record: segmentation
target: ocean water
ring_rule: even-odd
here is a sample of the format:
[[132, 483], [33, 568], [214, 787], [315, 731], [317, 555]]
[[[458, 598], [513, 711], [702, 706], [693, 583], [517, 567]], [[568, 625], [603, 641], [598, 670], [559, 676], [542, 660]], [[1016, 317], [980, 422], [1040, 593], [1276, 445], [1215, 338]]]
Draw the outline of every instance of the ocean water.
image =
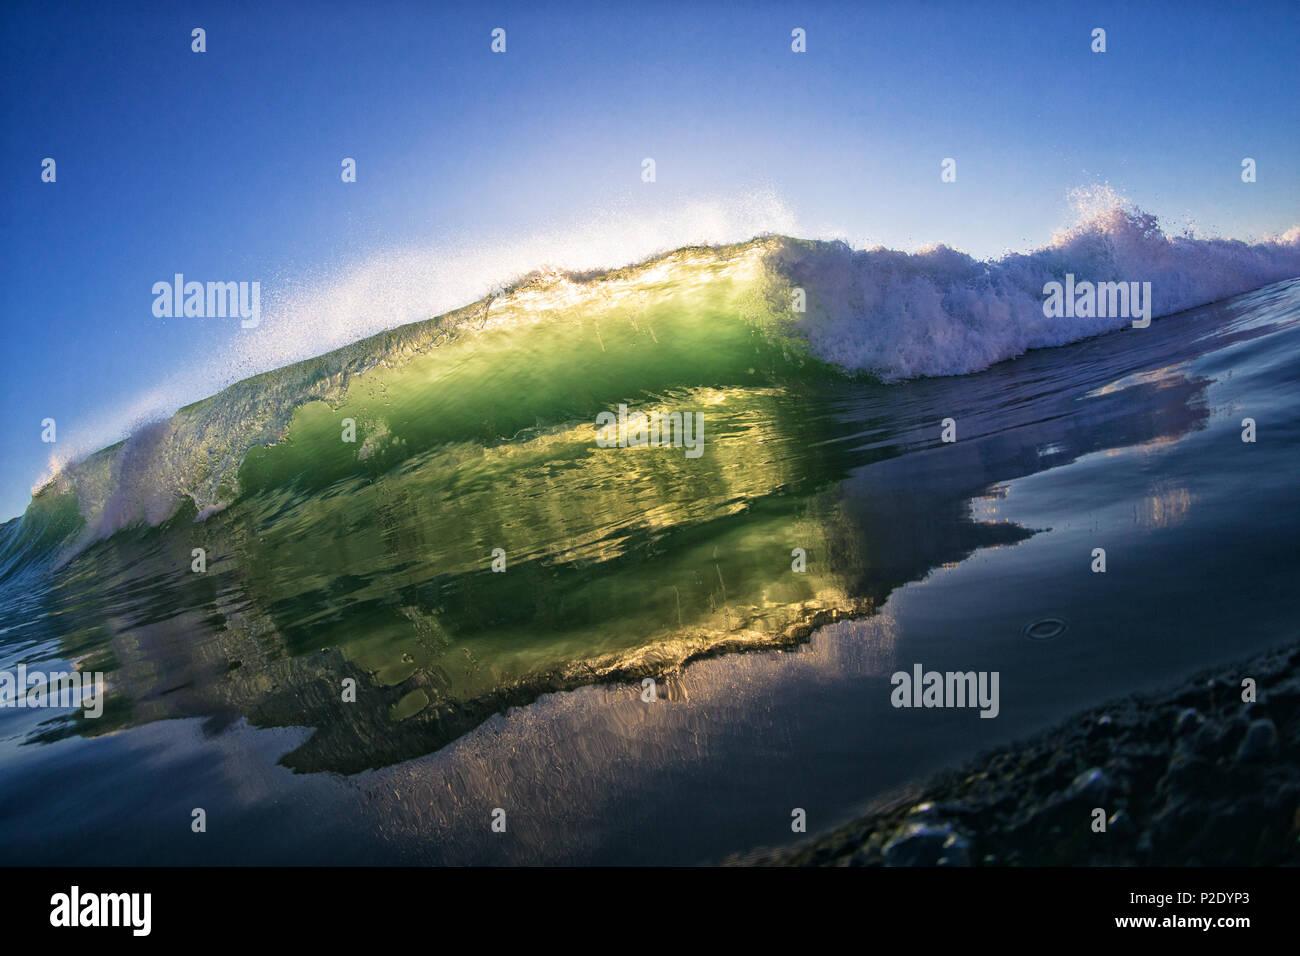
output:
[[[791, 840], [791, 809], [806, 809], [814, 833], [915, 777], [1090, 705], [1294, 637], [1300, 356], [1300, 244], [1170, 240], [1137, 214], [1102, 220], [1033, 254], [983, 264], [946, 249], [911, 255], [773, 238], [722, 249], [689, 249], [611, 274], [533, 276], [483, 302], [236, 385], [56, 474], [22, 518], [0, 527], [0, 669], [73, 667], [107, 674], [105, 714], [0, 707], [0, 862], [217, 862], [622, 863], [704, 862]], [[1142, 330], [1123, 319], [1044, 320], [1041, 283], [1064, 275], [1152, 280], [1158, 319]], [[918, 663], [937, 670], [995, 670], [1001, 675], [1000, 715], [891, 708], [889, 675]], [[702, 415], [704, 454], [671, 447], [599, 448], [594, 421], [616, 406]], [[1053, 641], [1028, 640], [1024, 628], [1047, 617], [1068, 625]], [[207, 811], [208, 832], [190, 832], [191, 810]], [[507, 832], [490, 830], [494, 808], [507, 811]], [[1090, 571], [1096, 547], [1107, 552], [1106, 574]], [[807, 312], [789, 309], [795, 288], [807, 293]], [[658, 701], [642, 700], [644, 679], [657, 680]], [[1242, 442], [1243, 418], [1256, 421], [1256, 442]], [[957, 442], [941, 441], [943, 420], [955, 421]]]

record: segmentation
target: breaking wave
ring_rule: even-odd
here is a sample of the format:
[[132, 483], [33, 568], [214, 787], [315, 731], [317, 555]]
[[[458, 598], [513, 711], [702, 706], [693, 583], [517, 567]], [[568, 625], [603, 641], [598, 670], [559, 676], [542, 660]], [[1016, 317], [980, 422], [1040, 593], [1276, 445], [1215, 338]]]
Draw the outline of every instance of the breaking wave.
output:
[[[1044, 285], [1070, 274], [1096, 282], [1151, 282], [1152, 315], [1167, 315], [1300, 275], [1300, 229], [1254, 243], [1167, 235], [1152, 215], [1104, 193], [1094, 195], [1077, 222], [1039, 250], [983, 261], [942, 245], [912, 253], [882, 248], [855, 250], [843, 242], [794, 239], [771, 234], [730, 246], [689, 246], [616, 270], [534, 272], [465, 307], [342, 344], [351, 330], [370, 329], [404, 310], [382, 295], [385, 275], [371, 270], [344, 284], [326, 283], [338, 295], [304, 294], [299, 307], [324, 313], [325, 340], [333, 351], [254, 375], [136, 430], [120, 442], [61, 466], [36, 492], [25, 515], [0, 527], [0, 578], [41, 558], [74, 553], [80, 546], [135, 524], [159, 525], [189, 502], [200, 520], [225, 508], [248, 489], [247, 458], [256, 449], [297, 441], [292, 468], [259, 472], [261, 481], [297, 481], [303, 473], [337, 474], [301, 450], [314, 447], [294, 421], [313, 402], [337, 410], [371, 384], [371, 374], [444, 355], [448, 371], [473, 354], [477, 377], [449, 384], [432, 364], [419, 409], [458, 408], [465, 419], [389, 442], [385, 453], [373, 458], [374, 441], [410, 429], [375, 412], [370, 440], [357, 453], [357, 467], [390, 467], [440, 444], [470, 441], [484, 446], [513, 440], [523, 429], [572, 428], [593, 411], [626, 399], [705, 387], [757, 365], [762, 384], [779, 386], [805, 375], [867, 374], [883, 382], [973, 373], [1036, 348], [1062, 345], [1128, 326], [1128, 317], [1046, 318], [1043, 309]], [[625, 345], [656, 350], [662, 360], [649, 367], [635, 358], [601, 390], [589, 372], [593, 361], [612, 362], [615, 327], [638, 337]], [[304, 348], [303, 340], [273, 332], [285, 358]], [[735, 222], [714, 223], [705, 215], [708, 237], [734, 230]], [[796, 288], [806, 295], [806, 312], [790, 308]], [[655, 335], [671, 326], [680, 353]], [[763, 340], [750, 354], [746, 333]], [[539, 388], [537, 368], [550, 376]]]

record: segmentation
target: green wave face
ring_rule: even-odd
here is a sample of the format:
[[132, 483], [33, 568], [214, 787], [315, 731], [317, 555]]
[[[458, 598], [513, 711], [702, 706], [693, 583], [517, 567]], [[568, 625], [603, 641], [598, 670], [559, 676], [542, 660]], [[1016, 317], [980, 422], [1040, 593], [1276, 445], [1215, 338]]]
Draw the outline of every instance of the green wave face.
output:
[[[828, 368], [807, 357], [806, 343], [795, 334], [781, 280], [767, 270], [762, 246], [750, 244], [729, 252], [677, 253], [668, 260], [583, 283], [556, 276], [536, 280], [521, 289], [467, 310], [452, 328], [440, 330], [439, 348], [384, 359], [379, 367], [351, 380], [340, 398], [296, 408], [286, 443], [251, 453], [240, 471], [240, 487], [248, 491], [289, 483], [321, 487], [351, 475], [380, 475], [425, 449], [463, 443], [478, 447], [513, 442], [562, 426], [594, 423], [596, 415], [621, 401], [642, 403], [660, 397], [681, 400], [683, 391], [698, 387], [749, 388], [824, 376]], [[357, 425], [354, 445], [340, 441], [342, 420], [351, 418]]]
[[[132, 523], [83, 551], [64, 568], [44, 619], [66, 653], [109, 662], [120, 722], [233, 711], [260, 723], [316, 726], [317, 733], [285, 761], [299, 769], [349, 772], [433, 751], [506, 706], [584, 683], [661, 676], [700, 654], [796, 642], [820, 622], [868, 609], [870, 599], [850, 597], [826, 547], [843, 466], [819, 397], [839, 380], [789, 333], [789, 290], [765, 269], [760, 244], [728, 250], [689, 251], [591, 282], [545, 276], [446, 320], [383, 335], [338, 354], [255, 379], [180, 412], [149, 447], [154, 475], [189, 474], [190, 484], [234, 499], [201, 522], [193, 521], [201, 493], [163, 524]], [[637, 411], [701, 415], [704, 444], [697, 458], [681, 447], [600, 447], [595, 420], [621, 403]], [[139, 464], [103, 453], [69, 481], [99, 496], [83, 510], [87, 527], [104, 526]], [[277, 437], [243, 455], [237, 473], [219, 471], [243, 434]], [[295, 388], [309, 399], [274, 421]], [[342, 701], [347, 678], [357, 682], [356, 703]], [[191, 570], [196, 547], [205, 551], [206, 571]]]

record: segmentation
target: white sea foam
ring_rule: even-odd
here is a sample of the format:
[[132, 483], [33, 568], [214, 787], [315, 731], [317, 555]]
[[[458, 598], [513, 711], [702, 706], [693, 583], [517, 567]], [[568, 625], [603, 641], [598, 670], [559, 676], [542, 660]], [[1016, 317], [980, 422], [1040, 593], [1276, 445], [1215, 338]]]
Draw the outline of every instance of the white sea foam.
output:
[[1300, 275], [1300, 227], [1257, 243], [1166, 235], [1154, 218], [1103, 187], [1076, 194], [1077, 222], [1054, 235], [1050, 244], [1034, 252], [981, 261], [943, 245], [911, 254], [882, 248], [856, 251], [839, 242], [800, 251], [788, 265], [791, 283], [809, 290], [808, 309], [802, 324], [816, 355], [847, 368], [873, 372], [887, 381], [975, 372], [1034, 348], [1062, 345], [1129, 325], [1128, 317], [1048, 318], [1043, 315], [1043, 285], [1069, 274], [1092, 281], [1150, 281], [1154, 316], [1166, 315]]

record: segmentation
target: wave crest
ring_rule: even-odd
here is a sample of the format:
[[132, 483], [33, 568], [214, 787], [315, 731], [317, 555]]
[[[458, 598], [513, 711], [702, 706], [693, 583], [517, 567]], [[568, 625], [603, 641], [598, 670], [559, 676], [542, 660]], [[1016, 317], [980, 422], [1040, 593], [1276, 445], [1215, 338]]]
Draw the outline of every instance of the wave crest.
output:
[[[913, 253], [882, 248], [855, 250], [844, 243], [768, 236], [728, 247], [693, 246], [610, 272], [539, 272], [464, 308], [372, 336], [304, 361], [248, 378], [165, 419], [136, 427], [126, 440], [71, 463], [52, 462], [53, 478], [35, 496], [23, 523], [68, 531], [70, 518], [41, 524], [38, 503], [74, 496], [82, 523], [78, 545], [137, 523], [160, 524], [188, 499], [201, 519], [223, 508], [239, 495], [238, 472], [251, 449], [283, 440], [295, 410], [313, 400], [338, 405], [355, 379], [378, 367], [399, 368], [416, 356], [483, 332], [558, 322], [595, 331], [612, 318], [635, 327], [647, 308], [673, 309], [690, 320], [701, 351], [721, 363], [735, 340], [724, 338], [723, 315], [740, 316], [783, 340], [786, 355], [808, 354], [848, 371], [871, 373], [884, 381], [972, 373], [1036, 348], [1062, 345], [1129, 325], [1126, 317], [1048, 318], [1043, 315], [1043, 286], [1071, 274], [1083, 282], [1151, 282], [1152, 316], [1163, 316], [1300, 275], [1300, 227], [1258, 243], [1166, 235], [1155, 217], [1103, 190], [1079, 196], [1080, 220], [1037, 251], [982, 261], [943, 245]], [[590, 353], [560, 354], [556, 373], [585, 381]], [[807, 312], [790, 313], [792, 287], [806, 290]], [[563, 349], [544, 327], [532, 341], [538, 349]], [[0, 536], [0, 556], [16, 546], [12, 521]], [[668, 386], [688, 388], [702, 383], [681, 370]], [[698, 306], [716, 294], [730, 303], [721, 312]], [[548, 420], [548, 409], [536, 409], [540, 422]]]

